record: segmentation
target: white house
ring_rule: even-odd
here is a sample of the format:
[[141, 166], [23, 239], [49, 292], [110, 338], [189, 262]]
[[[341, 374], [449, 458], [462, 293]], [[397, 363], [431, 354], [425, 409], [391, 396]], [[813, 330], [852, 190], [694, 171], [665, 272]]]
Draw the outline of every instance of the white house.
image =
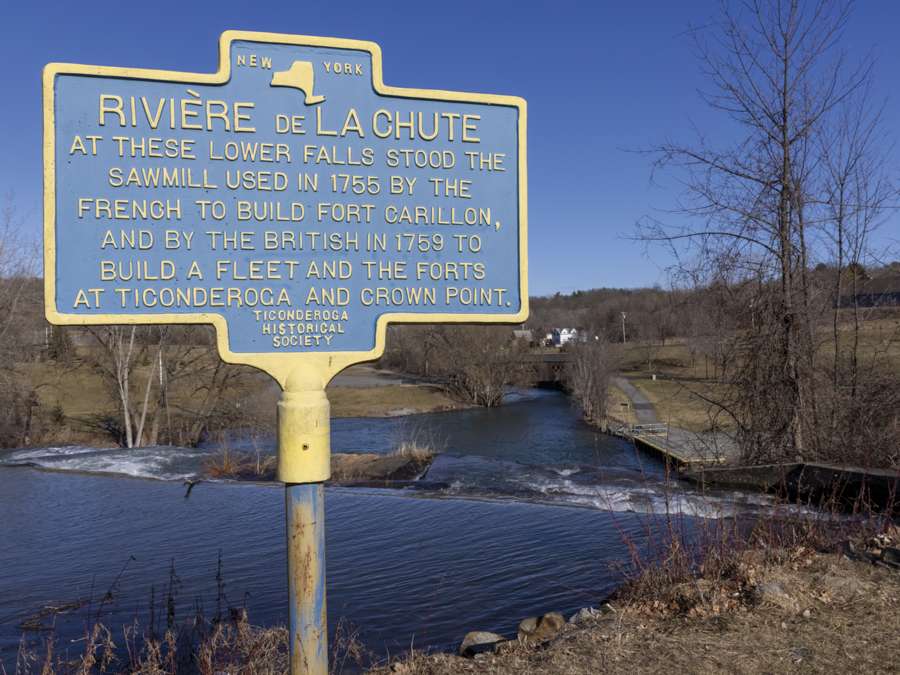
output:
[[552, 343], [556, 346], [561, 347], [565, 345], [569, 342], [577, 339], [578, 335], [577, 329], [573, 328], [563, 328], [561, 329], [557, 328], [552, 331]]

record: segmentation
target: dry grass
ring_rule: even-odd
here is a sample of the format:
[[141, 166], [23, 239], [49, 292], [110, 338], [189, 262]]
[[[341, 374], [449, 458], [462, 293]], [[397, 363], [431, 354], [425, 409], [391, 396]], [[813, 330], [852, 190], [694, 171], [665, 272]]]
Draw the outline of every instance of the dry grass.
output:
[[395, 450], [387, 454], [365, 453], [332, 454], [332, 481], [342, 483], [364, 481], [404, 481], [416, 479], [428, 470], [437, 453], [434, 447], [415, 440], [402, 441]]
[[269, 454], [242, 452], [238, 452], [230, 449], [226, 446], [203, 462], [203, 474], [214, 479], [256, 480], [274, 480], [277, 467], [277, 456]]
[[414, 440], [412, 441], [403, 441], [398, 448], [393, 451], [389, 455], [411, 459], [415, 461], [431, 463], [437, 453], [433, 447], [421, 444]]
[[[671, 338], [664, 344], [631, 343], [613, 346], [622, 364], [621, 371], [628, 376], [653, 404], [660, 421], [694, 432], [710, 431], [716, 409], [703, 399], [722, 400], [727, 392], [728, 385], [717, 382], [715, 366], [699, 352], [692, 355], [689, 340], [682, 338]], [[900, 318], [884, 313], [874, 313], [861, 324], [860, 341], [860, 356], [865, 360], [877, 359], [878, 367], [893, 367], [900, 370]], [[817, 357], [822, 367], [830, 367], [834, 352], [831, 326], [826, 322], [817, 330], [821, 345]], [[847, 312], [839, 328], [844, 349], [849, 348], [852, 326]], [[727, 415], [718, 415], [714, 422], [727, 431], [733, 426]], [[652, 372], [660, 376], [655, 382], [649, 376]], [[618, 416], [613, 410], [618, 410], [617, 406], [611, 405], [611, 414]], [[648, 357], [652, 357], [652, 368], [648, 362]]]
[[[0, 673], [14, 675], [87, 675], [95, 673], [126, 673], [136, 675], [176, 675], [182, 673], [205, 675], [232, 673], [236, 675], [286, 675], [289, 671], [289, 632], [284, 626], [260, 627], [250, 625], [246, 608], [227, 606], [222, 575], [222, 561], [220, 556], [216, 578], [217, 590], [216, 615], [207, 618], [198, 599], [188, 614], [179, 620], [175, 614], [178, 580], [173, 563], [170, 572], [170, 580], [161, 607], [154, 604], [152, 590], [149, 620], [144, 625], [137, 619], [117, 630], [112, 630], [102, 623], [103, 603], [92, 617], [82, 639], [60, 642], [49, 631], [39, 647], [29, 644], [23, 638], [17, 655], [15, 669], [9, 672], [0, 663]], [[358, 673], [375, 660], [375, 656], [362, 645], [355, 627], [341, 618], [330, 637], [329, 674]], [[165, 611], [165, 628], [158, 627]], [[112, 595], [115, 583], [106, 594]]]
[[[705, 379], [713, 376], [711, 364], [706, 363], [702, 355], [691, 356], [689, 344], [685, 339], [674, 338], [666, 341], [665, 345], [636, 342], [614, 345], [613, 346], [620, 360], [622, 372], [630, 376], [645, 376], [649, 373], [655, 373], [673, 377], [693, 379]], [[652, 369], [647, 361], [652, 355]]]
[[[346, 386], [330, 386], [327, 390], [333, 417], [386, 416], [457, 409], [463, 406], [436, 386], [427, 384], [386, 384], [388, 385], [358, 387]], [[85, 364], [75, 364], [70, 370], [62, 371], [53, 362], [22, 363], [22, 370], [30, 381], [38, 386], [41, 404], [51, 407], [60, 406], [67, 417], [80, 417], [115, 408], [115, 404], [97, 373]], [[274, 421], [275, 407], [278, 397], [278, 388], [271, 379], [261, 373], [256, 377], [248, 377], [241, 385], [226, 393], [226, 401], [250, 408], [261, 416], [270, 415]], [[185, 381], [171, 391], [172, 401], [175, 406], [183, 399], [187, 400], [194, 393], [190, 390], [194, 383]], [[150, 367], [136, 367], [133, 377], [138, 389], [142, 387]]]
[[504, 655], [488, 655], [477, 661], [445, 655], [430, 657], [417, 655], [390, 672], [429, 675], [476, 673], [500, 675], [550, 674], [585, 675], [597, 673], [688, 673], [869, 672], [878, 673], [897, 672], [896, 656], [900, 651], [900, 635], [894, 627], [900, 592], [900, 575], [830, 555], [813, 554], [760, 572], [759, 582], [789, 589], [789, 596], [802, 610], [797, 612], [794, 605], [756, 604], [690, 617], [624, 606], [612, 616], [581, 627], [568, 626], [549, 648], [541, 649], [516, 644]]
[[86, 365], [75, 366], [71, 371], [63, 371], [53, 362], [35, 362], [22, 365], [22, 369], [30, 381], [38, 386], [37, 390], [42, 404], [51, 407], [59, 406], [67, 417], [84, 416], [108, 409], [110, 405], [110, 397], [99, 376]]
[[[679, 537], [670, 538], [665, 557], [638, 568], [630, 583], [611, 601], [615, 611], [567, 627], [549, 644], [536, 646], [509, 641], [494, 653], [467, 660], [454, 655], [413, 653], [384, 668], [372, 671], [379, 674], [439, 675], [478, 673], [501, 675], [551, 673], [586, 675], [596, 673], [650, 673], [897, 672], [896, 654], [900, 653], [900, 634], [896, 630], [896, 614], [900, 606], [900, 570], [853, 561], [837, 553], [818, 550], [822, 546], [832, 546], [845, 530], [806, 521], [778, 526], [769, 518], [741, 545], [735, 546], [734, 531], [716, 525], [717, 543], [697, 557], [681, 545]], [[900, 529], [888, 531], [895, 544], [900, 541]], [[864, 526], [856, 535], [866, 537]]]
[[185, 629], [168, 629], [160, 638], [143, 632], [137, 624], [127, 626], [115, 633], [101, 623], [95, 623], [85, 636], [81, 653], [73, 657], [69, 648], [64, 655], [57, 652], [57, 644], [51, 639], [46, 640], [42, 653], [20, 649], [14, 675], [87, 675], [91, 673], [127, 673], [137, 675], [172, 675], [185, 672], [193, 672], [203, 675], [228, 672], [246, 675], [258, 675], [289, 672], [287, 629], [282, 627], [262, 628], [249, 625], [241, 613], [236, 620], [196, 626], [190, 632]]
[[[665, 346], [658, 343], [634, 342], [610, 345], [621, 360], [623, 374], [639, 377], [654, 373], [673, 378], [688, 380], [713, 380], [716, 375], [712, 361], [706, 359], [699, 350], [692, 355], [689, 338], [675, 337], [666, 340]], [[865, 357], [881, 353], [889, 363], [900, 369], [900, 317], [885, 310], [870, 310], [861, 323], [860, 338], [860, 353]], [[828, 362], [833, 354], [831, 317], [825, 317], [817, 332], [821, 347], [819, 357]], [[844, 347], [849, 345], [852, 329], [851, 316], [849, 310], [842, 315], [839, 330]], [[652, 368], [648, 362], [648, 357], [652, 357]]]
[[715, 401], [724, 394], [726, 386], [705, 382], [696, 382], [682, 383], [678, 381], [659, 379], [636, 379], [631, 381], [648, 399], [652, 404], [660, 421], [693, 432], [704, 432], [712, 430], [714, 426], [727, 430], [733, 427], [732, 420], [726, 415], [719, 413], [717, 407], [707, 402], [704, 397]]
[[[105, 422], [119, 423], [118, 403], [100, 376], [86, 362], [75, 358], [69, 367], [63, 369], [53, 362], [32, 362], [20, 364], [18, 369], [23, 379], [35, 386], [42, 410], [58, 412], [58, 419], [41, 439], [41, 443], [77, 443], [105, 446], [118, 442]], [[439, 387], [425, 384], [390, 384], [376, 387], [337, 386], [328, 388], [332, 417], [381, 417], [458, 409], [463, 406], [444, 393]], [[222, 394], [218, 407], [237, 419], [233, 424], [246, 426], [252, 424], [271, 429], [276, 423], [276, 405], [280, 391], [276, 383], [264, 373], [247, 369], [243, 376], [232, 383]], [[187, 423], [191, 422], [190, 412], [195, 402], [197, 382], [188, 377], [172, 382], [169, 394], [170, 409], [176, 417]], [[154, 375], [150, 366], [138, 364], [131, 376], [136, 390], [142, 391], [147, 377]], [[84, 357], [87, 349], [82, 347], [80, 356]]]
[[357, 388], [344, 386], [336, 387], [329, 387], [327, 391], [333, 417], [381, 417], [459, 409], [462, 405], [450, 397], [438, 387], [432, 385], [418, 384], [414, 385], [402, 384]]
[[[331, 456], [332, 482], [411, 480], [420, 475], [429, 467], [437, 454], [434, 447], [415, 440], [402, 441], [395, 451], [386, 454], [366, 453], [336, 453]], [[277, 469], [277, 456], [270, 454], [234, 451], [224, 444], [220, 451], [206, 459], [203, 464], [203, 473], [207, 478], [220, 479], [260, 481], [271, 481], [276, 479]]]
[[637, 419], [630, 400], [621, 389], [612, 384], [608, 388], [608, 413], [610, 417], [627, 424], [637, 424]]
[[[746, 551], [735, 558], [730, 582], [737, 591], [731, 592], [725, 584], [698, 580], [670, 587], [664, 595], [615, 601], [615, 611], [576, 625], [568, 624], [548, 646], [507, 642], [501, 652], [465, 659], [449, 654], [414, 653], [368, 671], [376, 675], [453, 675], [464, 673], [491, 675], [592, 675], [596, 673], [738, 673], [757, 674], [781, 672], [897, 672], [900, 634], [896, 629], [896, 615], [900, 607], [900, 572], [799, 546], [764, 552]], [[82, 654], [63, 658], [49, 641], [43, 652], [20, 653], [18, 674], [68, 675], [93, 673], [174, 674], [179, 672], [261, 674], [287, 673], [287, 631], [282, 627], [264, 629], [251, 626], [240, 612], [229, 621], [205, 625], [194, 643], [174, 629], [157, 638], [148, 637], [135, 626], [128, 626], [120, 638], [98, 623], [85, 637]], [[339, 628], [331, 652], [331, 673], [360, 672], [373, 657], [358, 641], [355, 631]]]

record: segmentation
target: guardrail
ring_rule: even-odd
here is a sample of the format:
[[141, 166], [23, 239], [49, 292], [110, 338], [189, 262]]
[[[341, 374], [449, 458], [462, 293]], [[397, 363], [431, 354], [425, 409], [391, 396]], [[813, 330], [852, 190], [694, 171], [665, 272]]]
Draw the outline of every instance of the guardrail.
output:
[[631, 425], [631, 433], [634, 435], [668, 435], [668, 423], [648, 423], [646, 424], [637, 424]]
[[650, 423], [636, 424], [630, 423], [615, 417], [610, 414], [607, 418], [607, 427], [609, 431], [618, 435], [637, 436], [667, 436], [669, 432], [669, 427], [667, 423]]

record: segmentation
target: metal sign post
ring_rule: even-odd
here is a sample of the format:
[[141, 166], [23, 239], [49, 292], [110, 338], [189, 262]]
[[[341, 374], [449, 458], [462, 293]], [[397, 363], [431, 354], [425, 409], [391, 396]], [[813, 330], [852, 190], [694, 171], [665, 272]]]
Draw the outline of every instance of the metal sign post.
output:
[[324, 483], [330, 476], [330, 409], [324, 390], [315, 383], [296, 377], [288, 380], [278, 405], [278, 477], [285, 485], [286, 536], [288, 572], [291, 673], [326, 673], [328, 659], [325, 572]]
[[522, 323], [527, 317], [526, 114], [522, 98], [391, 87], [383, 84], [380, 48], [373, 42], [229, 30], [220, 39], [218, 72], [206, 74], [54, 63], [44, 69], [45, 301], [47, 319], [56, 324], [213, 324], [221, 357], [228, 362], [254, 366], [270, 374], [284, 390], [278, 406], [278, 477], [285, 485], [292, 673], [325, 673], [327, 666], [323, 484], [330, 476], [329, 407], [324, 389], [333, 376], [351, 364], [377, 359], [383, 353], [388, 322]]

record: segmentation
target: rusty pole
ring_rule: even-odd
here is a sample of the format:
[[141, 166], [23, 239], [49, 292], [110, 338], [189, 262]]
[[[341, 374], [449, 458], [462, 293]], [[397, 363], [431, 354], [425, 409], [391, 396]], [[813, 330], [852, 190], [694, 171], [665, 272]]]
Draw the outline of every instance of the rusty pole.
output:
[[290, 377], [278, 405], [279, 479], [285, 483], [285, 493], [291, 675], [328, 675], [328, 653], [325, 572], [324, 501], [324, 481], [330, 477], [330, 407], [321, 383], [299, 377]]
[[325, 574], [324, 503], [324, 488], [322, 483], [285, 485], [285, 497], [287, 529], [290, 630], [291, 675], [326, 675], [328, 666], [327, 645], [327, 622]]

